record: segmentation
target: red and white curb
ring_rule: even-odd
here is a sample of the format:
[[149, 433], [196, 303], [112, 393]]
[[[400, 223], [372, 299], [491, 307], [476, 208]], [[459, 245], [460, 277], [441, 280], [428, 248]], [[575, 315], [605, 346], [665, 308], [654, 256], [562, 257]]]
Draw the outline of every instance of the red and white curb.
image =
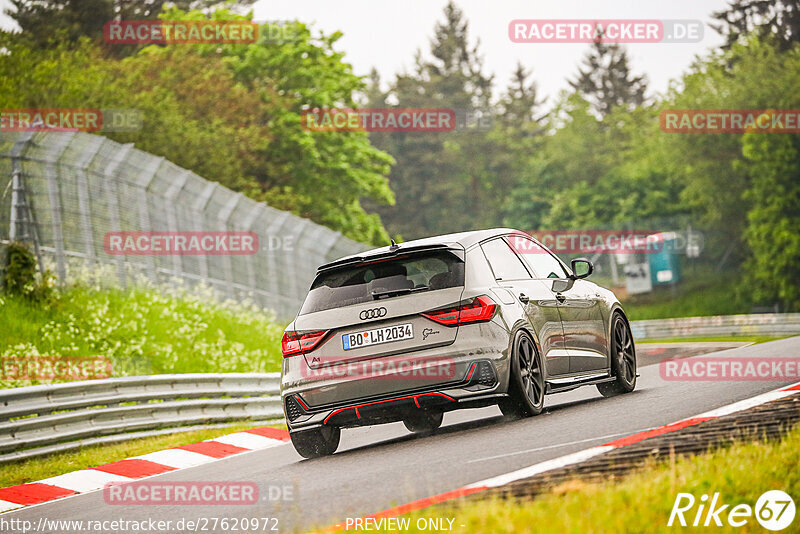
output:
[[[364, 517], [363, 519], [378, 519], [398, 516], [436, 504], [505, 485], [521, 479], [528, 478], [548, 471], [583, 462], [594, 457], [612, 450], [630, 445], [647, 439], [701, 423], [713, 419], [748, 409], [763, 404], [800, 393], [800, 383], [769, 392], [741, 401], [689, 418], [634, 434], [591, 448], [539, 463], [505, 474], [483, 480], [446, 492], [387, 509]], [[333, 531], [346, 530], [341, 524], [324, 530], [329, 532]]]
[[114, 482], [126, 482], [200, 465], [238, 454], [272, 447], [288, 442], [290, 438], [286, 430], [270, 427], [260, 427], [225, 435], [209, 440], [150, 453], [92, 468], [80, 470], [30, 483], [0, 489], [0, 513], [78, 494], [102, 489], [106, 484]]

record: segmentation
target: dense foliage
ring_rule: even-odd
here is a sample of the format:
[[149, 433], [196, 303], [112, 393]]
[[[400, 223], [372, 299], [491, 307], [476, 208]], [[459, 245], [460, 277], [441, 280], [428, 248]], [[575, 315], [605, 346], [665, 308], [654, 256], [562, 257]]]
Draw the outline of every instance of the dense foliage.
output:
[[[109, 55], [91, 37], [56, 41], [42, 48], [25, 33], [0, 33], [0, 47], [8, 52], [0, 56], [0, 109], [41, 108], [133, 108], [143, 113], [143, 129], [133, 132], [106, 132], [108, 137], [164, 157], [203, 176], [255, 198], [326, 225], [354, 239], [373, 244], [389, 241], [378, 215], [366, 213], [361, 204], [363, 198], [378, 203], [394, 202], [386, 177], [393, 158], [371, 146], [365, 133], [319, 134], [301, 129], [300, 112], [305, 108], [353, 105], [353, 94], [365, 86], [334, 47], [341, 34], [311, 36], [313, 31], [302, 23], [292, 23], [291, 40], [276, 40], [265, 30], [257, 44], [221, 44], [149, 46], [122, 60]], [[184, 12], [174, 7], [160, 14], [166, 20], [196, 20], [206, 18], [201, 11]], [[222, 8], [210, 15], [219, 20], [246, 19]]]

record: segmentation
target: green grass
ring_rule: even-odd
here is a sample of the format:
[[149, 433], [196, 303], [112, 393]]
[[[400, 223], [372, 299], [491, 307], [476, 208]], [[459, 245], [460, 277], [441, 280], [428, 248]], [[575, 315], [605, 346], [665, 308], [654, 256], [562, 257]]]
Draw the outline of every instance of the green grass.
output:
[[[720, 492], [721, 504], [731, 504], [720, 516], [724, 520], [733, 506], [742, 503], [754, 507], [759, 496], [767, 490], [779, 489], [794, 497], [796, 504], [800, 492], [800, 426], [780, 441], [743, 443], [697, 456], [677, 458], [674, 463], [653, 463], [616, 483], [590, 484], [576, 480], [567, 482], [531, 501], [504, 500], [495, 498], [474, 501], [464, 500], [447, 503], [408, 514], [412, 532], [421, 531], [414, 527], [421, 518], [453, 518], [453, 533], [516, 533], [525, 532], [548, 533], [647, 533], [710, 530], [723, 533], [767, 532], [751, 517], [743, 528], [724, 527], [696, 528], [666, 527], [678, 492], [692, 493], [697, 500], [691, 512], [685, 515], [689, 524], [693, 521], [701, 495]], [[799, 532], [800, 514], [784, 532]]]
[[[111, 360], [114, 376], [170, 373], [211, 372], [258, 372], [279, 371], [281, 363], [280, 340], [284, 325], [276, 322], [271, 314], [246, 304], [230, 302], [218, 303], [206, 289], [172, 290], [144, 287], [128, 290], [74, 287], [58, 293], [54, 301], [48, 305], [34, 304], [22, 298], [3, 295], [0, 299], [0, 359], [34, 358], [38, 356], [67, 357], [103, 356]], [[14, 387], [38, 383], [27, 380], [12, 380], [4, 374], [0, 378], [0, 387]]]
[[[31, 482], [77, 470], [93, 467], [152, 452], [215, 438], [219, 436], [253, 428], [253, 422], [242, 422], [230, 427], [187, 432], [137, 439], [120, 443], [88, 446], [74, 451], [66, 452], [0, 465], [0, 488]], [[284, 428], [283, 425], [275, 425]]]
[[751, 304], [738, 297], [737, 287], [740, 282], [738, 276], [730, 273], [720, 274], [701, 269], [696, 272], [684, 272], [682, 281], [673, 287], [658, 287], [651, 293], [626, 296], [620, 299], [631, 321], [636, 320], [682, 317], [743, 314], [750, 313]]

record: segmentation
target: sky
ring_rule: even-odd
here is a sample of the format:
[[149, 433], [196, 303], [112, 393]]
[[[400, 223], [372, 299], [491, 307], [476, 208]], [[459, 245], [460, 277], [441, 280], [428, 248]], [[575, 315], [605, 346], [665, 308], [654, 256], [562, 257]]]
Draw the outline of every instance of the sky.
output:
[[[508, 36], [509, 21], [516, 19], [693, 19], [706, 23], [702, 42], [687, 44], [664, 43], [626, 44], [634, 72], [647, 74], [652, 93], [666, 91], [670, 79], [676, 79], [689, 68], [694, 58], [721, 44], [723, 40], [709, 25], [712, 12], [724, 8], [729, 2], [722, 0], [456, 0], [468, 20], [471, 39], [479, 39], [486, 71], [495, 74], [496, 89], [505, 89], [518, 60], [530, 70], [544, 95], [554, 98], [560, 90], [568, 88], [567, 78], [573, 78], [590, 44], [523, 44], [511, 42]], [[367, 74], [373, 66], [379, 71], [384, 82], [405, 69], [411, 71], [416, 50], [428, 53], [435, 23], [444, 20], [443, 10], [448, 0], [292, 0], [288, 1], [260, 0], [253, 5], [256, 20], [298, 19], [311, 22], [326, 32], [341, 30], [344, 34], [338, 45], [358, 75]]]
[[[505, 89], [518, 60], [533, 73], [542, 95], [549, 97], [551, 103], [560, 90], [569, 88], [567, 79], [575, 76], [589, 45], [578, 43], [572, 44], [512, 43], [508, 35], [509, 21], [516, 19], [622, 19], [701, 20], [705, 25], [701, 42], [683, 44], [671, 43], [626, 44], [634, 74], [645, 73], [649, 81], [650, 96], [667, 90], [670, 79], [678, 79], [690, 66], [694, 58], [719, 45], [723, 39], [708, 25], [713, 11], [724, 8], [728, 2], [721, 0], [456, 0], [468, 20], [471, 40], [479, 39], [486, 72], [495, 75], [495, 90]], [[337, 45], [358, 75], [366, 75], [375, 66], [384, 81], [390, 81], [396, 73], [411, 69], [416, 50], [428, 53], [435, 23], [444, 20], [443, 10], [448, 0], [259, 0], [252, 6], [255, 21], [298, 19], [328, 33], [341, 30], [344, 35]], [[14, 27], [13, 21], [3, 15], [0, 19], [0, 27], [7, 29]], [[0, 7], [8, 7], [8, 0], [0, 0]]]

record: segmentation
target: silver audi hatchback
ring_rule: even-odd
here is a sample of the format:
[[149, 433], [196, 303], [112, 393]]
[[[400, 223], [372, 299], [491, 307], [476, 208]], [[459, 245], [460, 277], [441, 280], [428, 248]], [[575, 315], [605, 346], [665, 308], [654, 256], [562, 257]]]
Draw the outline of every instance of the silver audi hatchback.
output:
[[628, 392], [635, 388], [637, 373], [635, 349], [628, 319], [613, 293], [585, 279], [594, 271], [590, 261], [578, 258], [567, 265], [531, 236], [513, 229], [493, 229], [433, 237], [397, 244], [346, 257], [320, 267], [297, 317], [285, 330], [282, 342], [282, 400], [291, 438], [297, 452], [308, 459], [330, 454], [338, 447], [341, 428], [400, 421], [412, 432], [432, 432], [441, 425], [444, 411], [498, 404], [504, 415], [520, 417], [541, 413], [545, 395], [574, 389], [583, 385], [595, 385], [605, 397]]

